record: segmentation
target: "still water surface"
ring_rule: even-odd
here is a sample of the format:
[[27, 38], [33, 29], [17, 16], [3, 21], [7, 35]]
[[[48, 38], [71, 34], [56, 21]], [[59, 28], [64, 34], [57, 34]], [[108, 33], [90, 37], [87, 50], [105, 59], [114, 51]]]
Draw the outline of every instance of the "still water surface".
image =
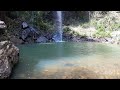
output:
[[120, 78], [120, 47], [116, 45], [112, 45], [89, 42], [80, 43], [67, 42], [63, 42], [59, 43], [55, 43], [37, 44], [19, 45], [20, 53], [20, 58], [19, 62], [16, 66], [11, 77], [11, 79], [55, 79], [78, 78], [94, 78], [92, 79], [101, 78]]

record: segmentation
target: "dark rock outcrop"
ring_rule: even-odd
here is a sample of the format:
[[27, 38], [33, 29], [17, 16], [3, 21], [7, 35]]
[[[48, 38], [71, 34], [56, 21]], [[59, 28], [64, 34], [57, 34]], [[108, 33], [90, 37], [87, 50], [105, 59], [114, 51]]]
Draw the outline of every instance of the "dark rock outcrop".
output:
[[0, 42], [0, 79], [9, 78], [9, 76], [10, 76], [14, 65], [18, 62], [19, 58], [19, 49], [15, 46], [14, 45], [14, 44], [9, 41], [4, 41]]
[[37, 38], [36, 42], [39, 43], [46, 43], [48, 40], [46, 37], [42, 36], [38, 38]]
[[29, 37], [31, 37], [33, 39], [37, 39], [37, 37], [39, 34], [39, 33], [36, 29], [32, 27], [29, 27], [27, 28], [22, 31], [21, 38], [24, 40]]
[[24, 41], [28, 43], [31, 42], [29, 43], [34, 42], [36, 41], [34, 40], [38, 40], [37, 39], [40, 35], [38, 30], [35, 28], [31, 26], [30, 26], [25, 22], [23, 22], [22, 25], [22, 29], [23, 29], [21, 33], [20, 38]]
[[19, 37], [11, 36], [10, 39], [11, 42], [15, 44], [13, 45], [19, 45], [24, 43], [24, 41], [23, 40], [18, 38]]
[[[52, 34], [49, 33], [44, 33], [44, 34], [43, 33], [40, 33], [40, 31], [36, 27], [29, 26], [26, 22], [24, 22], [22, 23], [22, 28], [23, 29], [20, 36], [20, 39], [22, 39], [23, 42], [22, 43], [24, 43], [24, 44], [29, 44], [29, 43], [46, 43], [46, 42], [50, 42], [52, 40]], [[21, 42], [21, 41], [20, 42]]]

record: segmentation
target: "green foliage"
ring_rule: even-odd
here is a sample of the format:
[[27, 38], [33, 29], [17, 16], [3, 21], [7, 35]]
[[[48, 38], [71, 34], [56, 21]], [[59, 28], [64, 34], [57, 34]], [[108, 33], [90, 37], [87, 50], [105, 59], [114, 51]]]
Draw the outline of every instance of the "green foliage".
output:
[[105, 30], [106, 28], [104, 24], [101, 23], [97, 25], [96, 28], [97, 31], [96, 32], [93, 36], [100, 38], [109, 37], [110, 37], [110, 32], [108, 32]]
[[92, 36], [99, 38], [110, 37], [110, 33], [103, 31], [98, 31]]
[[63, 29], [64, 33], [70, 32], [72, 30], [68, 27], [66, 27]]
[[[79, 25], [83, 28], [90, 28], [88, 27], [92, 26], [96, 28], [96, 34], [95, 32], [94, 36], [99, 37], [108, 37], [110, 36], [110, 32], [117, 30], [120, 28], [120, 25], [117, 21], [116, 23], [116, 19], [112, 17], [110, 17], [107, 15], [108, 11], [96, 11], [98, 12], [90, 11], [63, 11], [63, 24], [66, 25], [73, 25], [78, 23], [78, 25]], [[51, 11], [12, 11], [8, 13], [12, 15], [9, 15], [9, 17], [13, 17], [17, 20], [18, 18], [19, 20], [28, 22], [28, 24], [34, 24], [32, 25], [38, 27], [38, 29], [44, 32], [53, 32], [54, 30], [53, 25], [54, 27], [53, 12]], [[72, 35], [76, 36], [80, 36], [80, 33], [78, 33], [74, 31], [70, 30], [70, 28], [66, 27], [68, 28], [64, 28], [64, 33], [74, 34]], [[91, 15], [95, 16], [100, 14], [105, 16], [101, 18], [95, 17], [93, 18], [90, 20]], [[14, 25], [11, 25], [11, 29], [12, 31], [12, 27], [13, 27], [20, 24], [21, 23], [17, 24], [11, 23]], [[82, 36], [86, 36], [86, 34], [82, 34]], [[15, 18], [16, 16], [17, 18], [17, 19]], [[90, 21], [89, 23], [89, 19]]]
[[[38, 29], [39, 30], [43, 32], [52, 32], [53, 30], [53, 23], [52, 12], [50, 11], [12, 11], [10, 12], [8, 17], [12, 19], [13, 22], [15, 18], [16, 23], [17, 21], [21, 23], [18, 24], [14, 23], [12, 23], [8, 25], [10, 30], [15, 29], [14, 26], [16, 26], [16, 25], [20, 27], [21, 29], [20, 25], [21, 26], [20, 24], [24, 21], [25, 21], [30, 25], [36, 26]], [[8, 21], [11, 22], [11, 20]]]
[[90, 25], [95, 27], [96, 29], [96, 33], [92, 36], [100, 38], [103, 37], [111, 37], [110, 34], [112, 31], [116, 31], [119, 30], [120, 27], [119, 20], [116, 19], [114, 15], [113, 16], [107, 15], [102, 18], [95, 18], [91, 20]]
[[79, 33], [75, 31], [70, 29], [69, 27], [65, 27], [63, 30], [65, 35], [66, 34], [67, 34], [80, 37], [87, 37], [86, 34], [82, 34], [82, 35]]
[[107, 37], [110, 37], [110, 32], [106, 31], [105, 30], [105, 26], [103, 25], [98, 25], [96, 29], [97, 30], [95, 34], [92, 36], [96, 37], [101, 38]]

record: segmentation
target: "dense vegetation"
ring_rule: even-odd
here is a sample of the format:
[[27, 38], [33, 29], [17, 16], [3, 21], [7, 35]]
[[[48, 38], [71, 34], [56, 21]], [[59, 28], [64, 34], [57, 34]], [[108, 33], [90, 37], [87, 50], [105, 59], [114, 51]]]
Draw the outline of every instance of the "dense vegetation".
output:
[[[119, 12], [117, 11], [63, 11], [63, 19], [64, 33], [72, 34], [74, 36], [88, 36], [90, 35], [92, 37], [98, 38], [111, 37], [111, 33], [114, 31], [119, 31], [120, 24], [118, 23], [120, 22], [119, 17]], [[21, 31], [21, 24], [24, 20], [25, 21], [30, 25], [32, 25], [38, 28], [42, 35], [48, 33], [52, 34], [54, 31], [54, 11], [2, 11], [1, 10], [0, 15], [1, 20], [5, 21], [5, 24], [6, 22], [8, 28], [7, 29], [7, 37], [9, 36], [10, 39], [10, 35], [13, 35], [17, 37], [19, 36], [19, 32]], [[94, 29], [91, 35], [91, 32], [92, 31], [86, 31], [87, 28], [94, 28], [95, 30]], [[89, 35], [88, 34], [89, 32]]]

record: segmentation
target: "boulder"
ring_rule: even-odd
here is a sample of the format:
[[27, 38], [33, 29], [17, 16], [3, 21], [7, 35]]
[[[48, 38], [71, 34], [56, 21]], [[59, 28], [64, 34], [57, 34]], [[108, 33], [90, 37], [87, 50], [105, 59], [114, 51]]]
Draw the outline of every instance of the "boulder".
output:
[[0, 42], [0, 79], [10, 78], [8, 77], [10, 76], [14, 65], [18, 62], [19, 58], [19, 50], [14, 44], [9, 41], [4, 41]]
[[31, 26], [27, 26], [29, 25], [25, 22], [24, 23], [23, 21], [22, 26], [23, 31], [21, 33], [21, 37], [24, 41], [25, 40], [29, 37], [32, 39], [33, 39], [34, 42], [35, 38], [36, 40], [39, 35], [39, 30], [36, 28]]
[[14, 36], [11, 36], [10, 39], [10, 41], [16, 45], [19, 45], [24, 43], [24, 41]]
[[21, 38], [24, 40], [27, 38], [30, 33], [30, 28], [27, 28], [23, 30], [21, 34]]
[[24, 43], [25, 44], [31, 44], [36, 42], [31, 38], [29, 37], [28, 39], [27, 37]]
[[80, 42], [80, 38], [76, 37], [73, 37], [72, 40], [74, 42]]
[[3, 33], [4, 34], [6, 31], [7, 26], [6, 25], [4, 21], [0, 21], [0, 35], [1, 37]]
[[23, 29], [28, 27], [28, 25], [25, 21], [24, 23], [23, 21], [22, 26]]
[[45, 37], [43, 36], [39, 36], [41, 37], [37, 38], [36, 42], [39, 43], [45, 43], [49, 40]]
[[0, 29], [5, 29], [7, 27], [4, 21], [0, 21]]

